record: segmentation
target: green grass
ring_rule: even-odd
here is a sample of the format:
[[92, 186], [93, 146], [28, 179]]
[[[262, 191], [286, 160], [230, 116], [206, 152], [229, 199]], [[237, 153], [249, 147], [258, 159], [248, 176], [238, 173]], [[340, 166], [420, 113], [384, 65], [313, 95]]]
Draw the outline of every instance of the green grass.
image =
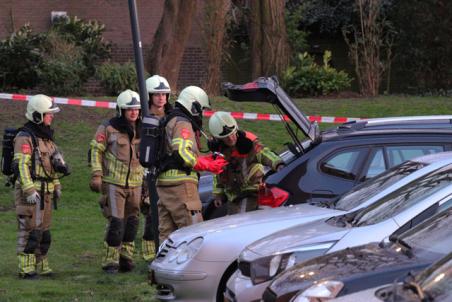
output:
[[[34, 281], [19, 280], [16, 275], [17, 260], [15, 252], [16, 238], [16, 222], [12, 194], [12, 190], [3, 186], [4, 180], [0, 175], [0, 224], [3, 228], [0, 232], [0, 253], [2, 257], [0, 264], [0, 301], [155, 301], [153, 288], [147, 284], [147, 270], [144, 261], [136, 257], [137, 269], [129, 274], [120, 274], [113, 276], [103, 274], [100, 268], [103, 235], [106, 222], [100, 212], [97, 202], [98, 195], [88, 190], [89, 172], [86, 159], [89, 142], [99, 122], [114, 114], [114, 110], [84, 108], [69, 106], [61, 106], [62, 111], [56, 115], [54, 126], [56, 130], [56, 139], [73, 171], [72, 176], [62, 179], [63, 189], [63, 196], [58, 210], [53, 213], [52, 234], [53, 240], [49, 255], [50, 262], [56, 274], [52, 279], [42, 279]], [[452, 114], [452, 98], [431, 97], [427, 98], [390, 96], [371, 99], [302, 99], [295, 102], [308, 115], [359, 117], [372, 117], [441, 114]], [[282, 123], [267, 121], [239, 121], [239, 127], [256, 133], [264, 143], [276, 151], [284, 150], [283, 144], [289, 140]], [[25, 103], [6, 101], [1, 100], [0, 129], [10, 126], [20, 126], [25, 120], [24, 115]], [[216, 98], [213, 103], [215, 110], [274, 113], [272, 106], [268, 104], [248, 103], [234, 103], [223, 98]], [[141, 229], [136, 244], [140, 248]], [[324, 128], [332, 125], [320, 125]]]

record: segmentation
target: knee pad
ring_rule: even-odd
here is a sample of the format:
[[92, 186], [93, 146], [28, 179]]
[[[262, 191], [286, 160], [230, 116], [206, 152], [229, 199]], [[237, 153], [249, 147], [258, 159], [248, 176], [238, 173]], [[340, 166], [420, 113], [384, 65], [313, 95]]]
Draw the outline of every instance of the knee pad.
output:
[[42, 237], [40, 245], [41, 254], [44, 255], [46, 255], [50, 247], [51, 241], [51, 234], [49, 230], [47, 230], [42, 233]]
[[138, 230], [139, 220], [137, 216], [129, 216], [126, 221], [124, 236], [122, 241], [126, 242], [130, 242], [134, 241], [136, 235]]
[[42, 232], [39, 230], [32, 230], [29, 234], [28, 239], [26, 245], [24, 249], [24, 253], [29, 254], [33, 254], [39, 245], [41, 241], [42, 236]]
[[115, 218], [117, 217], [111, 217], [110, 221], [106, 236], [106, 241], [109, 246], [113, 247], [117, 247], [121, 245], [123, 235], [124, 223], [123, 219]]

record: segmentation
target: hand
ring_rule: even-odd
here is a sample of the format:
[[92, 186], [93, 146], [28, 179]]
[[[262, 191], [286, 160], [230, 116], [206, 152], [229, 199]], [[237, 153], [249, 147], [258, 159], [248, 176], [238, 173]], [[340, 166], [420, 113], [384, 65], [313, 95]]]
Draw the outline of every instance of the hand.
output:
[[33, 205], [41, 202], [41, 198], [38, 192], [34, 191], [32, 194], [27, 197], [26, 198], [26, 203], [31, 204], [29, 205]]
[[284, 164], [279, 164], [276, 168], [276, 170], [277, 172], [283, 169], [285, 166]]
[[102, 176], [98, 175], [93, 175], [89, 184], [91, 190], [94, 192], [100, 193], [102, 188]]
[[224, 168], [228, 163], [222, 156], [218, 156], [214, 159], [212, 155], [208, 155], [210, 156], [201, 156], [197, 158], [197, 162], [194, 168], [197, 171], [207, 171], [211, 172], [215, 174], [219, 174], [223, 172]]
[[57, 185], [57, 187], [56, 185], [54, 189], [53, 196], [55, 201], [59, 201], [61, 197], [62, 193], [61, 190], [61, 186]]

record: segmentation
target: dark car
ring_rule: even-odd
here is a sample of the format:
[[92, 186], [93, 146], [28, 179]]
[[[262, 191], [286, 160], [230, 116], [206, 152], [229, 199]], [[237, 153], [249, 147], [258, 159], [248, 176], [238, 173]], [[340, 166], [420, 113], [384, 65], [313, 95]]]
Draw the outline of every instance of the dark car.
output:
[[403, 233], [410, 226], [403, 226], [389, 237], [389, 243], [372, 243], [342, 250], [303, 262], [279, 274], [266, 289], [262, 297], [265, 302], [278, 301], [276, 302], [288, 301], [296, 294], [308, 301], [314, 300], [320, 294], [325, 298], [331, 299], [366, 289], [389, 283], [396, 279], [401, 278], [411, 271], [418, 271], [426, 267], [452, 251], [452, 203], [449, 199], [441, 207], [436, 209], [440, 213]]
[[[328, 203], [333, 201], [356, 185], [402, 162], [415, 157], [433, 153], [452, 150], [452, 116], [430, 116], [396, 117], [349, 122], [325, 131], [320, 131], [316, 122], [312, 123], [299, 109], [279, 85], [275, 78], [260, 78], [253, 82], [244, 85], [224, 84], [225, 93], [232, 101], [249, 101], [273, 103], [281, 115], [286, 114], [293, 123], [283, 120], [293, 141], [288, 144], [288, 152], [284, 153], [284, 159], [287, 165], [284, 169], [265, 178], [266, 186], [259, 194], [259, 205], [274, 207], [302, 203]], [[221, 216], [222, 209], [217, 209], [210, 203], [205, 201], [205, 218]], [[211, 181], [207, 175], [204, 184], [210, 187]], [[208, 200], [207, 194], [204, 200]]]

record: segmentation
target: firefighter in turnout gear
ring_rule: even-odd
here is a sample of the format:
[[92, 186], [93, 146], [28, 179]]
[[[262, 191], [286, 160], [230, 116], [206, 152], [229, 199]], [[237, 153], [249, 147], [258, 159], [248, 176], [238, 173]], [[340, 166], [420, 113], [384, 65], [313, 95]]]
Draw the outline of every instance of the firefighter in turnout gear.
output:
[[[158, 75], [154, 75], [146, 80], [146, 88], [149, 95], [149, 108], [150, 114], [162, 119], [172, 109], [169, 103], [169, 99], [171, 91], [169, 83], [164, 77]], [[144, 181], [143, 186], [142, 206], [141, 206], [145, 219], [144, 230], [142, 240], [142, 256], [145, 261], [152, 261], [155, 257], [156, 249], [153, 236], [151, 220], [150, 202], [148, 190], [148, 185], [146, 181]]]
[[202, 221], [201, 211], [202, 207], [198, 191], [198, 171], [209, 171], [215, 174], [220, 173], [227, 162], [221, 158], [215, 159], [211, 156], [200, 156], [199, 149], [200, 132], [202, 128], [202, 111], [211, 107], [205, 90], [195, 86], [188, 86], [182, 90], [175, 104], [175, 109], [169, 114], [177, 116], [169, 119], [165, 129], [165, 154], [159, 168], [160, 172], [157, 179], [157, 190], [159, 198], [158, 204], [159, 218], [159, 238], [162, 243], [171, 233], [177, 229]]
[[17, 252], [19, 263], [19, 276], [23, 278], [34, 278], [37, 274], [47, 276], [52, 274], [47, 256], [51, 241], [50, 227], [53, 207], [61, 196], [60, 171], [68, 175], [69, 171], [54, 141], [54, 130], [50, 127], [55, 113], [61, 111], [54, 104], [50, 97], [43, 95], [35, 95], [29, 100], [25, 117], [29, 120], [19, 131], [14, 140], [14, 169], [17, 179], [15, 185], [15, 202], [18, 225], [18, 235]]
[[258, 206], [257, 200], [258, 190], [264, 175], [264, 165], [276, 171], [283, 167], [283, 163], [282, 159], [268, 148], [261, 144], [256, 135], [250, 132], [239, 130], [236, 120], [229, 113], [220, 111], [213, 114], [209, 121], [209, 130], [215, 139], [209, 143], [209, 148], [213, 151], [221, 153], [229, 163], [222, 173], [218, 175], [214, 178], [214, 187], [213, 192], [215, 199], [215, 206], [219, 207], [224, 201], [228, 201], [227, 206], [227, 211], [228, 215], [255, 210]]
[[102, 193], [99, 201], [104, 215], [108, 220], [108, 225], [105, 237], [105, 254], [102, 261], [102, 269], [108, 273], [125, 272], [130, 271], [134, 268], [133, 257], [135, 247], [134, 242], [138, 229], [143, 176], [143, 169], [139, 162], [139, 155], [140, 101], [139, 95], [135, 91], [127, 90], [118, 95], [117, 101], [117, 116], [99, 126], [91, 143], [91, 155], [92, 177], [90, 183], [91, 190]]

